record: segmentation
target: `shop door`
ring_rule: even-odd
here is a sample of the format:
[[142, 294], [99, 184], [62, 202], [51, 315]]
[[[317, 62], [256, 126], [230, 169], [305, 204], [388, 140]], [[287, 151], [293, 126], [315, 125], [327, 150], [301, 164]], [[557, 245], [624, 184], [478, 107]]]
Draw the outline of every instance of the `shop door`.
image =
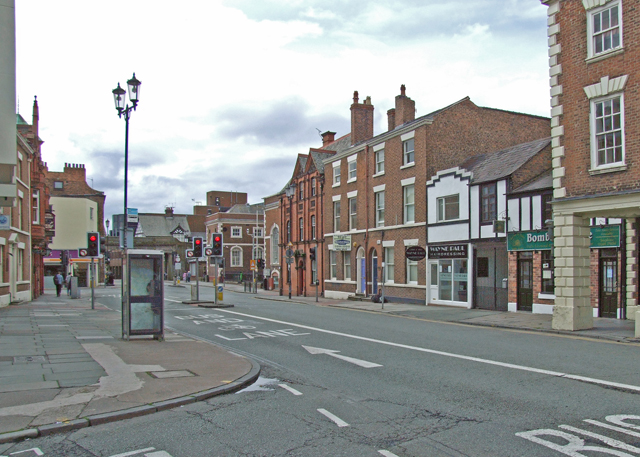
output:
[[523, 311], [532, 311], [533, 297], [533, 263], [532, 259], [518, 259], [518, 296], [517, 309]]
[[600, 305], [599, 313], [600, 317], [611, 318], [617, 318], [618, 301], [617, 299], [618, 293], [617, 282], [617, 258], [602, 258], [600, 261], [600, 289], [599, 293], [600, 299], [599, 301]]

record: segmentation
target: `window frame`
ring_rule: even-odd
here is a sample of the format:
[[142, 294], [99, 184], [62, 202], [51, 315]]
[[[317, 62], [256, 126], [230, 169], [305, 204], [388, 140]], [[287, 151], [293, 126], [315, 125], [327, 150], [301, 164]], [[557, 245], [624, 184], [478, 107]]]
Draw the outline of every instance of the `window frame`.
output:
[[337, 277], [337, 251], [331, 249], [330, 254], [330, 275], [332, 279], [336, 279]]
[[350, 183], [353, 182], [357, 180], [357, 160], [353, 160], [348, 162], [348, 181], [346, 182]]
[[305, 239], [304, 236], [304, 219], [305, 218], [301, 217], [299, 219], [299, 241], [303, 241]]
[[382, 148], [376, 151], [375, 152], [375, 175], [379, 175], [384, 174], [385, 170], [384, 163], [385, 165], [385, 148]]
[[[415, 223], [415, 184], [409, 184], [404, 186], [403, 187], [403, 220], [404, 224], [410, 224]], [[409, 204], [408, 199], [407, 191], [411, 188], [413, 193], [412, 197], [414, 198], [412, 200]], [[411, 219], [409, 219], [409, 209], [413, 213]]]
[[333, 181], [333, 186], [339, 186], [341, 182], [341, 168], [340, 164], [338, 165], [333, 167], [333, 176], [332, 183]]
[[316, 196], [316, 179], [315, 177], [311, 179], [311, 197]]
[[279, 253], [280, 255], [279, 246], [279, 229], [276, 225], [272, 230], [270, 237], [271, 257], [271, 264], [279, 264]]
[[[375, 215], [375, 219], [376, 227], [385, 227], [385, 191], [374, 192], [375, 204], [375, 209], [374, 207]], [[379, 204], [382, 203], [382, 205]]]
[[[622, 0], [608, 2], [608, 3], [600, 7], [591, 9], [587, 15], [587, 59], [603, 57], [615, 53], [623, 48], [623, 31]], [[600, 16], [607, 11], [610, 13], [614, 8], [617, 8], [617, 25], [603, 30], [595, 31], [594, 23], [596, 16]], [[611, 45], [608, 49], [604, 49], [600, 51], [596, 51], [596, 38], [611, 33], [616, 27], [618, 30], [618, 44], [615, 46]], [[609, 18], [613, 17], [609, 13]]]
[[352, 197], [348, 199], [349, 219], [349, 230], [357, 230], [357, 197]]
[[384, 283], [395, 283], [395, 257], [394, 246], [388, 246], [384, 248], [384, 264], [385, 262], [384, 271]]
[[[483, 184], [479, 186], [480, 198], [480, 222], [485, 224], [490, 223], [497, 219], [497, 183], [493, 182], [494, 183], [489, 183]], [[485, 189], [489, 189], [493, 192], [485, 195]], [[489, 207], [485, 212], [485, 202], [489, 201], [488, 202]], [[491, 211], [491, 202], [494, 208]]]
[[[412, 260], [408, 258], [406, 258], [406, 284], [411, 285], [417, 285], [419, 280], [418, 277], [418, 261]], [[415, 280], [410, 279], [411, 277], [410, 271], [411, 272], [415, 270]]]
[[[410, 164], [415, 164], [415, 138], [409, 138], [406, 140], [402, 141], [403, 157], [403, 166], [412, 165]], [[411, 150], [407, 149], [410, 143], [412, 145]]]
[[347, 281], [351, 281], [351, 252], [349, 251], [343, 251], [343, 272], [344, 280]]
[[32, 223], [36, 225], [40, 225], [40, 192], [38, 189], [34, 189], [32, 195]]
[[[603, 97], [594, 98], [590, 100], [590, 129], [591, 151], [591, 170], [605, 170], [609, 168], [615, 168], [626, 165], [625, 136], [624, 93], [619, 92]], [[619, 128], [613, 128], [599, 133], [596, 128], [599, 117], [597, 115], [598, 105], [614, 101], [612, 100], [619, 99], [619, 105], [620, 109], [619, 114]], [[607, 162], [600, 165], [599, 160], [600, 150], [598, 144], [598, 136], [607, 136], [615, 133], [620, 131], [620, 148], [621, 160], [617, 161]], [[602, 117], [606, 124], [606, 117], [603, 113]], [[606, 146], [604, 153], [606, 159]]]
[[[541, 294], [555, 295], [554, 262], [554, 256], [552, 250], [542, 250], [540, 259], [541, 265], [540, 263]], [[544, 271], [550, 271], [551, 278], [544, 278]], [[549, 263], [549, 267], [544, 269], [543, 265], [547, 262]]]
[[340, 232], [341, 204], [340, 200], [337, 200], [333, 202], [333, 214], [334, 232]]
[[[243, 267], [243, 253], [242, 248], [238, 246], [235, 246], [231, 248], [230, 257], [230, 261], [231, 267]], [[234, 261], [235, 257], [237, 257], [237, 261]]]
[[315, 215], [311, 215], [310, 219], [311, 231], [311, 240], [315, 240], [316, 238], [316, 217]]
[[[442, 222], [446, 222], [460, 220], [460, 194], [450, 194], [452, 195], [442, 196], [437, 198], [436, 203], [436, 215], [438, 223]], [[457, 216], [449, 218], [447, 216], [447, 204], [446, 200], [454, 197], [458, 200], [456, 201], [457, 207]]]
[[[242, 227], [238, 226], [234, 226], [232, 227], [231, 228], [231, 234], [230, 238], [242, 238]], [[237, 232], [237, 233], [234, 232], [238, 231]]]

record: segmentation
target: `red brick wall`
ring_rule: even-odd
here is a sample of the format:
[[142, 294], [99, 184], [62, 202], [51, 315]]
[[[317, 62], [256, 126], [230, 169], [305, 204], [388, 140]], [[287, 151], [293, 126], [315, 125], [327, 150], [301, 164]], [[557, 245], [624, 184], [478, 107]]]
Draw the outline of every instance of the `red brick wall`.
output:
[[[558, 97], [564, 112], [559, 121], [564, 128], [564, 136], [562, 140], [566, 156], [562, 161], [562, 165], [565, 169], [565, 177], [562, 181], [567, 193], [567, 197], [640, 189], [640, 131], [639, 127], [640, 105], [639, 80], [635, 76], [640, 68], [640, 51], [636, 45], [640, 39], [640, 27], [637, 21], [637, 1], [623, 1], [623, 36], [624, 52], [596, 62], [587, 63], [587, 32], [586, 28], [587, 14], [581, 1], [577, 0], [560, 1], [561, 12], [556, 15], [561, 30], [557, 38], [562, 50], [557, 61], [562, 65], [562, 72], [557, 81], [561, 85], [564, 93]], [[624, 93], [625, 146], [627, 171], [590, 176], [589, 171], [591, 164], [589, 120], [590, 104], [583, 88], [599, 82], [604, 75], [613, 79], [622, 75], [630, 75]]]

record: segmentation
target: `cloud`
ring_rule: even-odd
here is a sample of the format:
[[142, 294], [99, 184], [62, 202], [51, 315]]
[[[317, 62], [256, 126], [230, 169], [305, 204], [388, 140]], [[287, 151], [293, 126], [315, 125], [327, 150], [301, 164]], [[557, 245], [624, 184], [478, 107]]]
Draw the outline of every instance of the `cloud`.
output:
[[226, 106], [217, 111], [212, 117], [216, 125], [216, 137], [221, 137], [228, 140], [240, 140], [254, 144], [263, 144], [289, 146], [303, 145], [309, 147], [320, 143], [317, 128], [322, 132], [329, 130], [345, 131], [350, 128], [349, 120], [334, 113], [310, 114], [310, 106], [301, 97], [292, 97], [285, 99], [268, 103], [246, 103]]

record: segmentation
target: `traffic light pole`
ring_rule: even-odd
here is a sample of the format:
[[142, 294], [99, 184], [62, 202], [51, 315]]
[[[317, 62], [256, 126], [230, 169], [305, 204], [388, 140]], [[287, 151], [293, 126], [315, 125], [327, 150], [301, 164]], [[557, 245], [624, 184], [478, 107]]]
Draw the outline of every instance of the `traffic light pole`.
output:
[[95, 279], [94, 262], [94, 258], [92, 258], [91, 261], [90, 269], [91, 269], [90, 275], [91, 287], [91, 309], [94, 310], [95, 308]]

